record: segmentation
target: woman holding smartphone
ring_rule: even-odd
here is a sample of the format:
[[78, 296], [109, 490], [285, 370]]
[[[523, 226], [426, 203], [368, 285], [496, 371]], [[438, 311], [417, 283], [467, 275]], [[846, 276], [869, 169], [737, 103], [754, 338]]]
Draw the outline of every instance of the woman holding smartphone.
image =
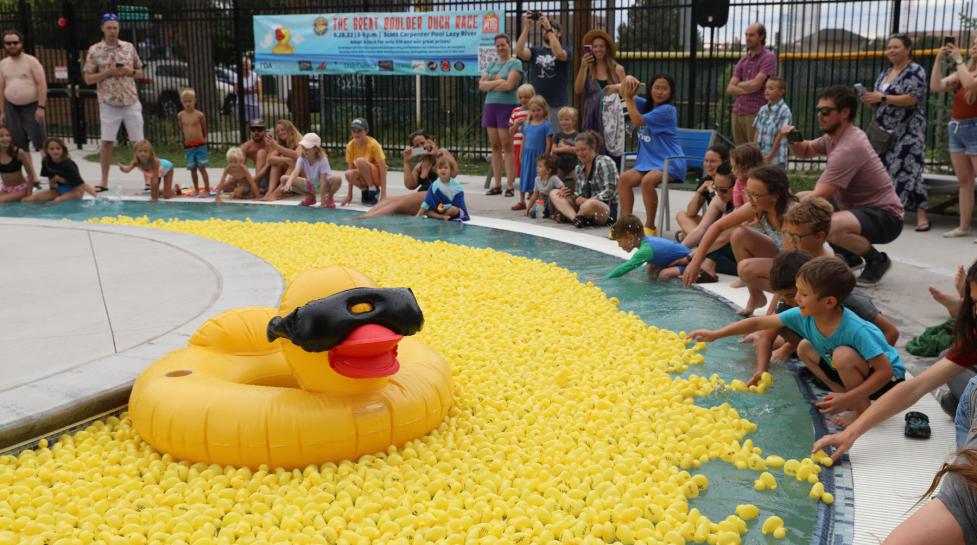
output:
[[[616, 62], [616, 46], [609, 34], [599, 28], [588, 32], [583, 38], [584, 52], [574, 84], [574, 94], [584, 94], [584, 107], [581, 121], [580, 132], [595, 131], [607, 140], [602, 113], [603, 97], [619, 93], [626, 75], [625, 68]], [[618, 164], [620, 155], [608, 154]], [[624, 116], [622, 109], [619, 122], [623, 128]]]
[[[391, 214], [417, 215], [425, 198], [428, 188], [438, 177], [435, 166], [439, 158], [447, 157], [452, 164], [451, 173], [452, 178], [456, 177], [459, 171], [457, 162], [449, 151], [439, 147], [436, 140], [422, 131], [416, 131], [409, 136], [409, 145], [403, 150], [403, 163], [404, 183], [406, 188], [416, 192], [385, 199], [355, 219], [364, 219]], [[415, 165], [411, 166], [411, 160], [417, 158], [421, 159]]]
[[[972, 41], [969, 52], [969, 61], [965, 63], [953, 38], [949, 40], [944, 39], [944, 43], [933, 65], [930, 81], [930, 89], [934, 92], [953, 93], [952, 109], [948, 132], [951, 162], [959, 184], [959, 208], [960, 214], [958, 227], [942, 235], [947, 238], [965, 237], [971, 235], [971, 226], [974, 203], [974, 179], [977, 172], [977, 37]], [[943, 64], [947, 59], [955, 63], [956, 71], [948, 76], [943, 75]]]

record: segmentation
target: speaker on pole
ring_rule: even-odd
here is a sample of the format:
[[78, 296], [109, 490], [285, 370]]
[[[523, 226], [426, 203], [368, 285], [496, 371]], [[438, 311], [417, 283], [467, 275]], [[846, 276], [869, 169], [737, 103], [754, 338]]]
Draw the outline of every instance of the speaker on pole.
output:
[[719, 28], [725, 26], [728, 20], [730, 3], [729, 0], [694, 0], [693, 12], [695, 13], [696, 23], [700, 26], [710, 28]]

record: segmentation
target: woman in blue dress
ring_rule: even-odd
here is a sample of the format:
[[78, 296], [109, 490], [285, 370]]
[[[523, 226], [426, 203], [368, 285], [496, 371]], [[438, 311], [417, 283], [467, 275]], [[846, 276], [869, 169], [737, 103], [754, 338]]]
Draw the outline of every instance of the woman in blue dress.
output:
[[[619, 185], [621, 216], [632, 213], [634, 201], [633, 189], [640, 186], [646, 212], [645, 231], [648, 236], [656, 236], [655, 218], [658, 202], [657, 187], [662, 181], [665, 158], [685, 155], [677, 139], [678, 119], [676, 108], [671, 104], [675, 87], [674, 79], [668, 74], [657, 74], [651, 81], [646, 98], [635, 96], [640, 82], [632, 76], [628, 76], [622, 85], [621, 93], [627, 103], [629, 115], [633, 125], [638, 128], [638, 154], [634, 167], [621, 175]], [[684, 159], [669, 160], [669, 180], [684, 181], [686, 173], [686, 163]]]
[[927, 122], [924, 111], [927, 82], [926, 71], [918, 64], [911, 61], [912, 41], [907, 34], [893, 34], [887, 42], [886, 54], [892, 65], [884, 70], [875, 81], [875, 92], [867, 92], [862, 95], [862, 102], [873, 108], [876, 121], [882, 128], [895, 133], [895, 137], [887, 152], [880, 156], [892, 179], [906, 212], [916, 211], [916, 231], [928, 231], [930, 227], [926, 211], [928, 204], [928, 195], [923, 179]]

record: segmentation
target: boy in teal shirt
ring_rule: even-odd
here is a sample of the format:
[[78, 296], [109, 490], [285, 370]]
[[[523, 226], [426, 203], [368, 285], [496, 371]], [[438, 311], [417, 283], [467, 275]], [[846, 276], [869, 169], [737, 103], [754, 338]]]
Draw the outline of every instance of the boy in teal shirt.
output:
[[710, 341], [724, 337], [783, 327], [787, 327], [804, 339], [797, 348], [798, 355], [807, 368], [831, 389], [832, 393], [815, 404], [822, 412], [835, 414], [851, 410], [847, 417], [834, 419], [836, 424], [846, 425], [868, 408], [871, 399], [876, 399], [905, 378], [905, 368], [897, 352], [887, 341], [878, 326], [862, 319], [840, 304], [854, 289], [855, 278], [845, 263], [835, 257], [817, 257], [804, 264], [797, 274], [795, 299], [797, 306], [778, 314], [741, 320], [715, 331], [697, 330], [688, 334], [688, 338], [697, 341]]

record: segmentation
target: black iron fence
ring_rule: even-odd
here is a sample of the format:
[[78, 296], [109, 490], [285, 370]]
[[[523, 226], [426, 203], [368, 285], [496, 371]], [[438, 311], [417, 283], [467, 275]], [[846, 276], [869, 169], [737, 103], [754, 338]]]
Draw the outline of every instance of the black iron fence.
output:
[[[818, 91], [828, 85], [861, 83], [870, 88], [888, 62], [883, 54], [887, 35], [896, 30], [909, 32], [917, 40], [913, 58], [929, 71], [943, 35], [954, 35], [960, 45], [970, 43], [966, 17], [976, 16], [974, 2], [911, 0], [869, 0], [733, 1], [726, 27], [711, 30], [694, 25], [701, 4], [692, 0], [539, 0], [510, 2], [434, 0], [361, 2], [226, 0], [38, 1], [0, 2], [0, 26], [19, 29], [27, 34], [26, 45], [45, 65], [51, 89], [48, 111], [49, 132], [82, 143], [98, 139], [98, 113], [93, 87], [84, 85], [80, 73], [86, 48], [101, 39], [98, 22], [102, 13], [112, 11], [121, 15], [122, 39], [134, 43], [147, 67], [138, 87], [146, 118], [146, 136], [156, 143], [181, 143], [176, 120], [179, 90], [190, 85], [196, 88], [209, 125], [211, 146], [221, 147], [244, 141], [247, 122], [237, 91], [242, 81], [242, 61], [253, 54], [252, 16], [265, 14], [478, 9], [505, 11], [506, 30], [514, 39], [522, 29], [522, 12], [541, 9], [565, 28], [564, 42], [578, 52], [583, 33], [592, 28], [606, 29], [619, 43], [619, 60], [628, 72], [645, 81], [658, 72], [668, 72], [677, 80], [676, 102], [682, 126], [715, 129], [729, 135], [731, 99], [724, 92], [735, 62], [743, 55], [742, 35], [749, 22], [762, 21], [768, 30], [767, 45], [779, 54], [781, 74], [787, 79], [787, 100], [804, 135], [817, 133], [813, 109]], [[475, 78], [394, 76], [261, 77], [260, 113], [267, 123], [289, 118], [302, 130], [315, 130], [330, 147], [348, 140], [347, 122], [355, 116], [368, 117], [375, 135], [389, 150], [401, 149], [408, 134], [421, 126], [439, 137], [443, 145], [462, 154], [481, 155], [488, 151], [487, 137], [479, 122], [483, 98]], [[948, 120], [947, 96], [939, 95], [927, 98], [929, 161], [933, 167], [947, 164], [945, 125]], [[531, 30], [530, 42], [540, 42], [538, 29]]]

